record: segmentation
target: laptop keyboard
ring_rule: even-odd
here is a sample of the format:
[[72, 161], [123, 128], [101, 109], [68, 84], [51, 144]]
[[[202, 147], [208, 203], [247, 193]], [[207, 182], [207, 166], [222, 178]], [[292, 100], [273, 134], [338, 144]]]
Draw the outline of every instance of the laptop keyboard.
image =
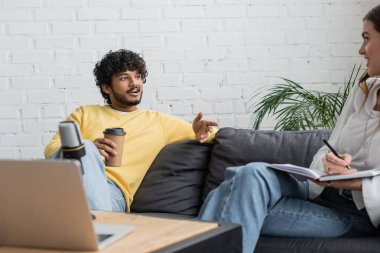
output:
[[112, 236], [112, 234], [97, 234], [98, 242], [100, 242]]

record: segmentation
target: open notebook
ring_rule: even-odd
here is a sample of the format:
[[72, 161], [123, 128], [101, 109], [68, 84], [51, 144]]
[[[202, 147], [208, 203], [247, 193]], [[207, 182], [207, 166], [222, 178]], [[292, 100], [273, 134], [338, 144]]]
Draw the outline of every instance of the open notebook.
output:
[[293, 174], [301, 176], [312, 180], [321, 181], [327, 181], [340, 180], [360, 178], [372, 177], [380, 175], [380, 171], [379, 169], [375, 169], [360, 171], [354, 173], [341, 175], [337, 175], [331, 174], [331, 175], [309, 169], [304, 167], [298, 166], [291, 164], [271, 164], [268, 166], [274, 169], [284, 171]]
[[0, 245], [75, 250], [98, 250], [121, 238], [133, 230], [131, 226], [119, 224], [93, 224], [90, 212], [88, 208], [81, 180], [79, 163], [75, 161], [61, 160], [0, 160]]

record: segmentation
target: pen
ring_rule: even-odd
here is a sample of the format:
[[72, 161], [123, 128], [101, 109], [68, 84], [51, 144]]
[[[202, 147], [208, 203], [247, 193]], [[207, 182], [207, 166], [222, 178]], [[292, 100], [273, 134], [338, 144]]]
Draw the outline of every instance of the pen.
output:
[[[326, 139], [323, 139], [323, 141], [334, 155], [339, 158], [341, 158], [340, 156], [334, 148], [330, 145]], [[348, 168], [346, 169], [351, 169], [348, 165], [344, 167]]]

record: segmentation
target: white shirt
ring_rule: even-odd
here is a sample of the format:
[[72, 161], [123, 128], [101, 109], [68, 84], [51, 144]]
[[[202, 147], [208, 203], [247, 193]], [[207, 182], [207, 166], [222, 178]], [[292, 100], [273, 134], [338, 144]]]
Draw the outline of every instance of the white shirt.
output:
[[[380, 112], [373, 109], [376, 105], [377, 99], [377, 92], [380, 88], [380, 78], [373, 77], [367, 79], [366, 83], [369, 88], [369, 94], [366, 100], [365, 94], [358, 84], [354, 86], [348, 98], [329, 140], [332, 146], [340, 153], [348, 153], [353, 157], [350, 166], [359, 170], [364, 170], [380, 168]], [[380, 224], [380, 176], [370, 178], [362, 179], [362, 191], [352, 191], [353, 199], [358, 209], [361, 209], [365, 207], [373, 225], [376, 227]], [[324, 171], [322, 161], [329, 149], [324, 145], [316, 154], [310, 167], [312, 170]], [[323, 191], [323, 187], [309, 181], [309, 196], [311, 199], [315, 198]]]

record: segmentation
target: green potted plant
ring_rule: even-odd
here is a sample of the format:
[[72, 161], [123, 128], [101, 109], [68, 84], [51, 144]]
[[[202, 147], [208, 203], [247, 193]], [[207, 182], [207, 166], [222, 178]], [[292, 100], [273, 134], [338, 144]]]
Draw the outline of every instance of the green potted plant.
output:
[[249, 101], [250, 103], [249, 111], [252, 112], [251, 119], [252, 129], [258, 129], [264, 118], [273, 115], [276, 121], [275, 130], [286, 131], [308, 130], [315, 129], [331, 129], [334, 127], [337, 117], [341, 112], [342, 108], [353, 85], [355, 84], [360, 71], [360, 65], [357, 69], [355, 64], [352, 70], [348, 81], [343, 84], [336, 92], [326, 92], [307, 90], [298, 83], [294, 81], [284, 78], [280, 78], [284, 83], [277, 84], [265, 91], [260, 90], [256, 91]]

